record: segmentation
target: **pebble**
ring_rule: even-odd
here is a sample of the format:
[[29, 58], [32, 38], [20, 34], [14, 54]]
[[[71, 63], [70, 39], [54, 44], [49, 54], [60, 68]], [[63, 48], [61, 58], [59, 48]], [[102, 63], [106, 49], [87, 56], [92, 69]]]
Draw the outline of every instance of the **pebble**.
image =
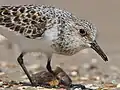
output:
[[82, 81], [86, 81], [90, 79], [87, 77], [80, 77], [81, 82]]
[[100, 80], [100, 77], [99, 76], [93, 76], [88, 79], [96, 81]]
[[120, 88], [120, 82], [117, 86], [117, 88]]
[[85, 85], [86, 88], [89, 88], [95, 90], [99, 88], [100, 87], [95, 86], [97, 85], [90, 84]]
[[0, 86], [3, 86], [4, 83], [1, 81], [0, 82]]
[[75, 77], [79, 74], [75, 71], [72, 71], [70, 74], [71, 76]]
[[76, 88], [73, 90], [83, 90], [80, 88]]
[[0, 72], [0, 76], [6, 74], [4, 72]]

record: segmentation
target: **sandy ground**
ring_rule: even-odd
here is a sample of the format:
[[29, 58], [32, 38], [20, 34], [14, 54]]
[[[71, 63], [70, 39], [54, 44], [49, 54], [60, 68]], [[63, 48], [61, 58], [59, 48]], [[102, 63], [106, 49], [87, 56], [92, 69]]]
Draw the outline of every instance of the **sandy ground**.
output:
[[[120, 35], [119, 36], [120, 30], [120, 25], [119, 27], [120, 19], [120, 14], [119, 10], [120, 6], [120, 1], [118, 0], [113, 1], [111, 0], [99, 0], [101, 1], [95, 0], [89, 0], [91, 1], [85, 0], [76, 0], [70, 1], [66, 0], [56, 0], [58, 1], [52, 0], [24, 0], [0, 0], [0, 3], [1, 5], [6, 4], [29, 4], [27, 3], [34, 4], [44, 4], [53, 5], [60, 8], [63, 8], [73, 13], [77, 16], [81, 18], [85, 18], [92, 21], [96, 26], [98, 30], [98, 36], [97, 40], [100, 45], [106, 53], [109, 58], [109, 62], [107, 62], [105, 63], [94, 51], [90, 49], [82, 51], [75, 55], [70, 57], [64, 56], [55, 55], [53, 56], [52, 65], [54, 69], [57, 66], [55, 65], [60, 65], [66, 72], [70, 73], [71, 71], [71, 69], [78, 68], [79, 68], [80, 75], [81, 77], [87, 75], [95, 76], [96, 75], [94, 71], [94, 73], [88, 72], [85, 68], [89, 69], [89, 66], [94, 64], [97, 68], [96, 72], [97, 71], [102, 73], [102, 76], [107, 75], [111, 77], [109, 79], [104, 81], [105, 82], [111, 82], [115, 81], [115, 83], [120, 83], [120, 77], [118, 76], [120, 73], [119, 69], [120, 67], [119, 63], [120, 55], [119, 57], [120, 51], [120, 47], [119, 49], [120, 43], [119, 41]], [[24, 78], [20, 77], [24, 75], [24, 74], [17, 62], [16, 60], [17, 52], [12, 44], [9, 48], [8, 41], [3, 41], [5, 42], [1, 42], [0, 49], [0, 62], [1, 66], [0, 69], [8, 75], [9, 79], [14, 80], [22, 81]], [[25, 63], [30, 71], [33, 73], [36, 67], [38, 66], [43, 67], [45, 67], [46, 63], [46, 59], [45, 56], [33, 56], [28, 54], [28, 55], [25, 56]], [[13, 68], [11, 65], [9, 69], [6, 65], [6, 63], [10, 63], [9, 64], [14, 66]]]

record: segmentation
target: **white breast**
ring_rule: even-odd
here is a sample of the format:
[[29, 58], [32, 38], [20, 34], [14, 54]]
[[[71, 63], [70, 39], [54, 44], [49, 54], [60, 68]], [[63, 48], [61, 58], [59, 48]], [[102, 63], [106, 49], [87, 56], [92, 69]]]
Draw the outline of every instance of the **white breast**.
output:
[[57, 25], [54, 25], [52, 28], [45, 31], [44, 36], [45, 39], [48, 40], [52, 42], [52, 40], [59, 38], [58, 37], [58, 32]]
[[18, 34], [13, 31], [11, 31], [7, 28], [3, 26], [0, 26], [0, 34], [4, 36], [10, 41], [13, 43], [17, 44], [21, 52], [46, 52], [44, 53], [48, 52], [52, 52], [52, 50], [50, 46], [51, 45], [51, 41], [49, 39], [45, 39], [44, 37], [40, 39], [31, 39], [27, 38], [24, 36], [20, 34]]

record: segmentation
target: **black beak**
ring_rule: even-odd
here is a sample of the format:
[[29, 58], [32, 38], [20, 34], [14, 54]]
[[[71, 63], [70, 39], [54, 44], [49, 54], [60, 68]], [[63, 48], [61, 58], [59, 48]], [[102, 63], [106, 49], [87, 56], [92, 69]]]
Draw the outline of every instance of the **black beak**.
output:
[[93, 42], [89, 44], [91, 44], [91, 48], [95, 50], [102, 58], [104, 61], [108, 61], [108, 58], [107, 57], [100, 47], [97, 43], [96, 41]]

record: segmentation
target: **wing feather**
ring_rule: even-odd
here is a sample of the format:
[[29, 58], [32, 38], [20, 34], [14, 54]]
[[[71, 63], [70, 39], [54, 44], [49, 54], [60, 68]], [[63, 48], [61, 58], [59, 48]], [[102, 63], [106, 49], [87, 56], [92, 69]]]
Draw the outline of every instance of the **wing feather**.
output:
[[47, 20], [45, 16], [40, 12], [39, 11], [37, 6], [29, 5], [30, 6], [24, 5], [22, 6], [1, 6], [0, 9], [0, 25], [4, 26], [5, 27], [9, 28], [9, 30], [14, 31], [23, 35], [28, 38], [33, 39], [41, 37], [44, 32], [45, 32], [46, 28], [45, 25], [46, 27]]

